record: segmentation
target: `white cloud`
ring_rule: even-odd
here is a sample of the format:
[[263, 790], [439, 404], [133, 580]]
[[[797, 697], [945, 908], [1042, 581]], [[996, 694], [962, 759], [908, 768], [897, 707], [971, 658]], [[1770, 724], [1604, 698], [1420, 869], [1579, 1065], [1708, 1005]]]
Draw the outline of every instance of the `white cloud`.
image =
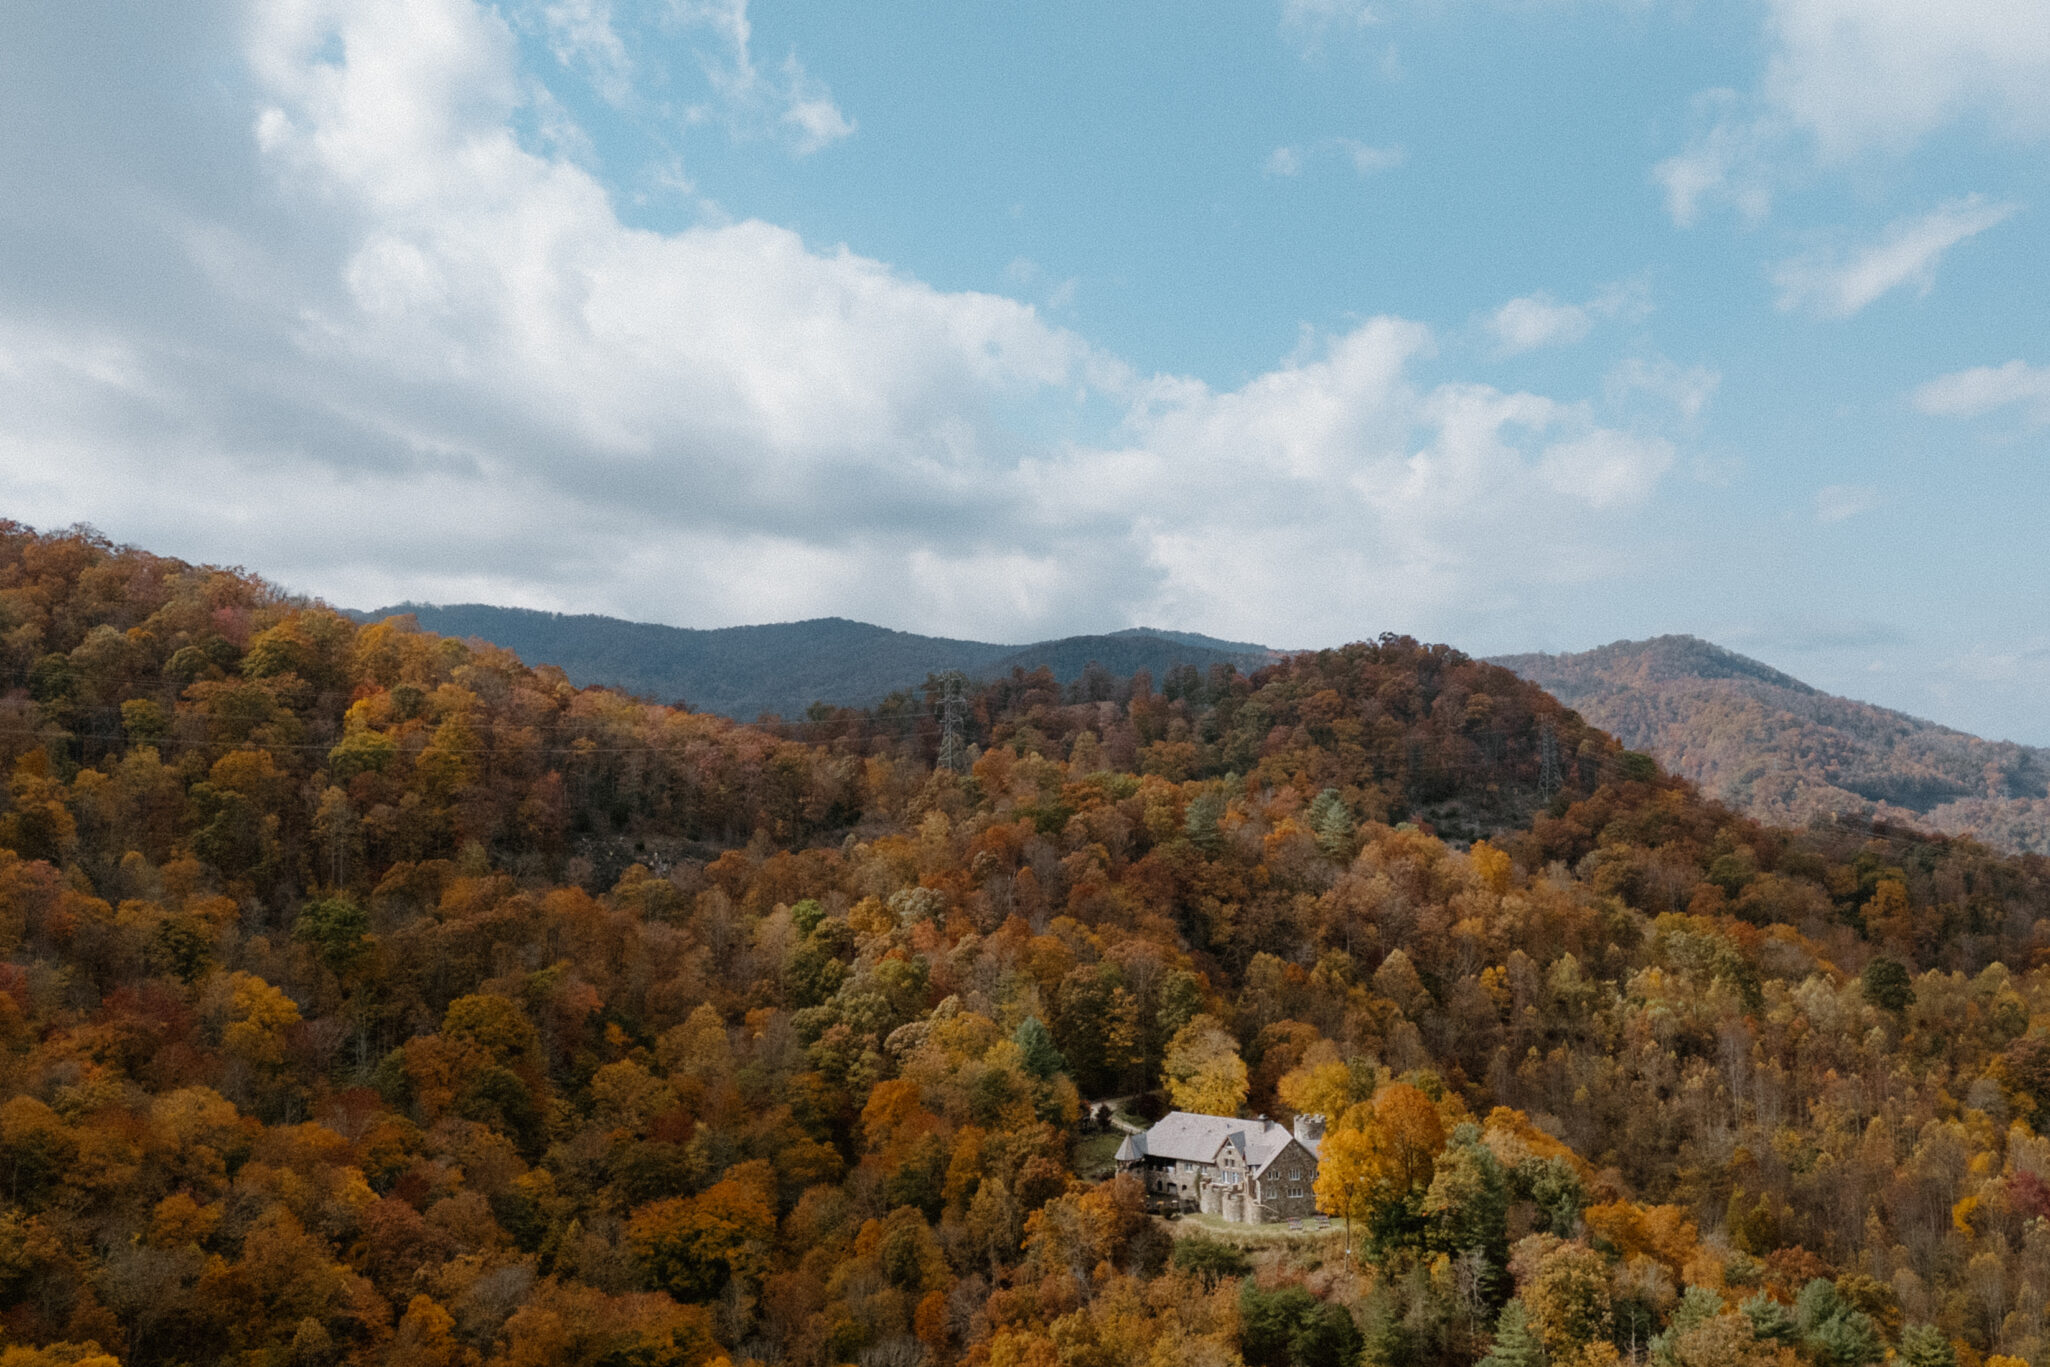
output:
[[1507, 301], [1486, 317], [1483, 326], [1492, 337], [1500, 354], [1513, 355], [1548, 346], [1572, 344], [1588, 336], [1597, 321], [1619, 316], [1640, 317], [1649, 311], [1648, 292], [1641, 282], [1611, 285], [1583, 304], [1562, 303], [1543, 291]]
[[1544, 481], [1556, 491], [1581, 500], [1594, 509], [1636, 505], [1647, 498], [1659, 477], [1670, 468], [1675, 454], [1671, 443], [1663, 439], [1649, 439], [1616, 430], [1600, 430], [1552, 444], [1543, 451], [1538, 467]]
[[1822, 487], [1815, 496], [1815, 515], [1818, 522], [1828, 524], [1841, 522], [1874, 510], [1881, 506], [1883, 500], [1878, 490], [1870, 486], [1838, 484]]
[[1376, 146], [1346, 137], [1329, 137], [1307, 146], [1278, 146], [1270, 153], [1262, 168], [1269, 176], [1292, 177], [1299, 175], [1313, 158], [1328, 157], [1348, 164], [1357, 175], [1364, 177], [1399, 167], [1406, 161], [1406, 152], [1399, 146]]
[[564, 66], [582, 68], [601, 95], [613, 105], [624, 104], [632, 93], [633, 65], [624, 42], [614, 27], [610, 0], [554, 0], [542, 7], [541, 15], [553, 53]]
[[1976, 417], [2010, 406], [2021, 406], [2033, 423], [2050, 423], [2050, 367], [2033, 367], [2018, 359], [1997, 367], [1976, 367], [1936, 378], [1918, 387], [1911, 397], [1916, 408], [1929, 415]]
[[1541, 292], [1508, 301], [1490, 314], [1486, 325], [1504, 354], [1514, 354], [1543, 347], [1579, 341], [1587, 336], [1593, 325], [1593, 318], [1588, 309], [1580, 305], [1562, 304]]
[[766, 74], [757, 63], [752, 50], [753, 32], [748, 12], [749, 0], [671, 0], [672, 15], [686, 26], [710, 31], [719, 40], [717, 49], [699, 54], [704, 71], [720, 101], [715, 114], [737, 133], [750, 136], [781, 135], [798, 155], [808, 155], [853, 134], [856, 125], [838, 108], [826, 87], [811, 77], [793, 52], [778, 67], [780, 79]]
[[783, 65], [787, 103], [779, 122], [794, 136], [795, 148], [799, 155], [807, 155], [853, 134], [855, 126], [836, 105], [824, 88], [809, 78], [795, 56], [789, 56]]
[[1769, 56], [1762, 79], [1750, 93], [1714, 89], [1697, 98], [1702, 126], [1685, 149], [1654, 168], [1674, 220], [1687, 227], [1709, 203], [1728, 202], [1752, 223], [1769, 210], [1773, 187], [1812, 160], [1835, 166], [1869, 155], [1903, 154], [1945, 127], [1968, 122], [2002, 138], [2031, 143], [2050, 136], [2050, 0], [1768, 0], [1764, 37]]
[[2050, 4], [2035, 0], [1772, 0], [1768, 29], [1775, 46], [1764, 88], [1769, 100], [1814, 137], [1824, 157], [1838, 160], [1874, 147], [1900, 150], [1959, 118], [1979, 119], [2006, 135], [2032, 139], [2050, 134]]
[[1374, 146], [1349, 138], [1331, 139], [1332, 147], [1349, 161], [1357, 174], [1364, 176], [1402, 166], [1406, 159], [1406, 152], [1399, 146]]
[[[1024, 303], [992, 294], [942, 291], [845, 248], [822, 250], [759, 220], [656, 233], [623, 225], [603, 184], [573, 162], [522, 144], [512, 128], [529, 96], [507, 22], [471, 0], [305, 0], [254, 8], [240, 44], [251, 75], [238, 107], [194, 74], [219, 67], [221, 41], [171, 6], [149, 14], [136, 65], [116, 72], [118, 139], [31, 160], [0, 142], [0, 170], [45, 216], [0, 218], [0, 330], [0, 497], [12, 515], [58, 526], [80, 518], [174, 554], [245, 562], [343, 602], [482, 599], [703, 624], [836, 612], [1003, 640], [1132, 620], [1176, 621], [1260, 639], [1336, 639], [1392, 626], [1450, 634], [1460, 620], [1628, 567], [1632, 519], [1676, 454], [1654, 425], [1618, 427], [1596, 405], [1424, 377], [1433, 339], [1418, 323], [1374, 318], [1232, 389], [1131, 369]], [[0, 128], [18, 120], [29, 91], [86, 90], [54, 69], [32, 86], [0, 12]], [[141, 200], [157, 206], [146, 221], [118, 209]]]
[[1330, 33], [1364, 29], [1380, 21], [1378, 9], [1362, 0], [1283, 0], [1281, 8], [1281, 25], [1284, 32], [1306, 47], [1314, 47]]
[[1806, 257], [1782, 263], [1773, 274], [1779, 293], [1777, 304], [1783, 310], [1806, 308], [1828, 317], [1848, 318], [1897, 287], [1912, 285], [1924, 295], [1932, 287], [1935, 269], [1942, 256], [1954, 246], [2008, 219], [2017, 207], [1973, 196], [1944, 205], [1930, 213], [1891, 224], [1879, 240], [1844, 257], [1828, 254]]
[[1201, 612], [1222, 627], [1285, 640], [1358, 636], [1364, 621], [1433, 621], [1530, 599], [1553, 586], [1619, 572], [1626, 557], [1612, 528], [1647, 496], [1674, 459], [1669, 441], [1601, 427], [1588, 406], [1470, 384], [1418, 385], [1412, 371], [1433, 345], [1427, 328], [1382, 317], [1325, 342], [1318, 352], [1223, 393], [1189, 381], [1164, 382], [1128, 423], [1131, 442], [1120, 450], [1074, 450], [1047, 467], [1047, 490], [1064, 490], [1090, 514], [1115, 520], [1142, 509], [1130, 531], [1162, 579], [1156, 600], [1165, 615]]
[[1036, 298], [1049, 311], [1064, 311], [1072, 308], [1080, 286], [1079, 278], [1073, 277], [1055, 280], [1040, 263], [1023, 256], [1012, 259], [1005, 269], [1005, 277], [1028, 297]]
[[1705, 125], [1685, 150], [1655, 165], [1652, 176], [1664, 189], [1668, 212], [1680, 227], [1693, 227], [1705, 206], [1718, 202], [1729, 202], [1746, 222], [1756, 226], [1769, 213], [1772, 197], [1769, 168], [1779, 135], [1772, 118], [1745, 114], [1743, 98], [1730, 89], [1705, 91], [1694, 100], [1697, 119]]
[[1605, 378], [1604, 389], [1611, 407], [1620, 409], [1626, 406], [1634, 395], [1643, 394], [1661, 402], [1689, 421], [1696, 419], [1706, 408], [1720, 384], [1721, 376], [1717, 371], [1704, 366], [1683, 367], [1665, 357], [1643, 358], [1633, 356], [1613, 366]]

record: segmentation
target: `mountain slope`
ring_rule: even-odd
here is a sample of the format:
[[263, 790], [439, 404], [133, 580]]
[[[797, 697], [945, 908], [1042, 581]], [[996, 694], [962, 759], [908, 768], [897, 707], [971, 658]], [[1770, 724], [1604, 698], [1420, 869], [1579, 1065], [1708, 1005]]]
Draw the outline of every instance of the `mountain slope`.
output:
[[1640, 642], [1620, 642], [1577, 654], [1508, 656], [1494, 660], [1546, 689], [1630, 747], [1651, 754], [1670, 770], [1696, 781], [1711, 795], [1762, 819], [1793, 824], [1840, 813], [1903, 820], [1948, 833], [1968, 833], [2006, 848], [2050, 853], [2050, 751], [1977, 737], [1881, 707], [1821, 692], [1769, 666], [1690, 636], [1667, 636]]
[[[638, 703], [391, 620], [364, 626], [250, 577], [0, 521], [0, 1271], [6, 1367], [151, 1367], [220, 1362], [365, 1367], [1073, 1364], [1621, 1367], [1655, 1342], [1658, 1367], [2042, 1367], [2050, 1226], [2050, 861], [1897, 830], [1767, 827], [1706, 800], [1509, 671], [1392, 634], [1235, 673], [1060, 688], [1042, 673], [998, 678], [940, 717], [928, 699], [769, 727]], [[1329, 1119], [1316, 1198], [1334, 1226], [1242, 1239], [1150, 1218], [1142, 1181], [1104, 1171], [1108, 1145], [1084, 1099]], [[969, 743], [968, 773], [938, 763], [943, 725]], [[1452, 803], [1490, 838], [1441, 840]]]
[[686, 629], [593, 615], [570, 615], [476, 604], [442, 606], [407, 603], [356, 616], [363, 622], [410, 612], [424, 629], [451, 636], [489, 640], [535, 663], [554, 664], [580, 685], [600, 684], [663, 700], [683, 699], [695, 709], [750, 720], [765, 712], [797, 718], [815, 701], [852, 707], [872, 704], [897, 689], [917, 686], [930, 674], [956, 669], [975, 678], [1004, 677], [1015, 667], [1048, 666], [1063, 683], [1078, 679], [1092, 661], [1121, 676], [1146, 668], [1160, 677], [1179, 664], [1202, 670], [1223, 662], [1247, 669], [1267, 662], [1273, 654], [1261, 646], [1140, 628], [1103, 636], [1079, 636], [1022, 646], [922, 636], [840, 618], [705, 630]]

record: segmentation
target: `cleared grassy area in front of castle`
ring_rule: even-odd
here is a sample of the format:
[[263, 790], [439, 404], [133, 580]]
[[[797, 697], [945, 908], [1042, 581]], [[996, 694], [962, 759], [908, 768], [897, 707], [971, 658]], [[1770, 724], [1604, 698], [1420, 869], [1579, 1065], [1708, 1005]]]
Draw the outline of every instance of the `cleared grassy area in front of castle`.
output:
[[1240, 1247], [1250, 1249], [1280, 1245], [1296, 1245], [1328, 1239], [1336, 1249], [1344, 1237], [1343, 1223], [1334, 1220], [1327, 1225], [1320, 1224], [1320, 1218], [1303, 1220], [1299, 1229], [1292, 1229], [1286, 1224], [1250, 1224], [1228, 1221], [1218, 1216], [1205, 1214], [1185, 1214], [1165, 1223], [1179, 1238], [1198, 1234]]

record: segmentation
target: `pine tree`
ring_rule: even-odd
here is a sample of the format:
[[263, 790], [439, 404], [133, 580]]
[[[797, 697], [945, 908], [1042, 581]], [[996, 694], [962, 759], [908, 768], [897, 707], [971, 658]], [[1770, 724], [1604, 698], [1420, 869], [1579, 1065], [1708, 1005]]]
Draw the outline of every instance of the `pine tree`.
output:
[[1852, 1306], [1831, 1282], [1819, 1278], [1809, 1281], [1797, 1299], [1795, 1313], [1807, 1352], [1822, 1367], [1860, 1367], [1883, 1360], [1886, 1351], [1877, 1327], [1870, 1316]]
[[1325, 788], [1308, 807], [1308, 817], [1319, 848], [1329, 857], [1346, 861], [1354, 854], [1355, 832], [1353, 817], [1336, 788]]
[[1867, 1002], [1890, 1012], [1901, 1013], [1915, 1001], [1915, 994], [1907, 968], [1897, 961], [1883, 956], [1876, 956], [1867, 963], [1861, 975], [1862, 994]]
[[1936, 1327], [1926, 1324], [1908, 1326], [1901, 1335], [1898, 1356], [1904, 1367], [1957, 1367], [1957, 1358], [1950, 1340]]
[[1762, 1341], [1771, 1341], [1792, 1345], [1798, 1338], [1798, 1329], [1789, 1310], [1761, 1291], [1742, 1303], [1741, 1310], [1751, 1325], [1754, 1336]]
[[1689, 1285], [1671, 1315], [1669, 1326], [1675, 1335], [1684, 1334], [1716, 1318], [1723, 1311], [1723, 1298], [1711, 1288]]
[[1511, 1299], [1504, 1307], [1498, 1319], [1493, 1344], [1488, 1354], [1481, 1360], [1480, 1367], [1542, 1367], [1547, 1358], [1543, 1342], [1531, 1326], [1527, 1312], [1520, 1299]]
[[1508, 1180], [1499, 1160], [1481, 1141], [1481, 1129], [1469, 1121], [1457, 1127], [1435, 1166], [1435, 1172], [1421, 1208], [1428, 1223], [1427, 1242], [1431, 1248], [1456, 1255], [1477, 1254], [1480, 1269], [1476, 1290], [1492, 1305], [1506, 1287]]
[[1022, 1051], [1025, 1068], [1036, 1078], [1045, 1079], [1067, 1070], [1067, 1061], [1057, 1047], [1049, 1030], [1036, 1015], [1022, 1020], [1013, 1035], [1013, 1040]]
[[1861, 1311], [1849, 1310], [1825, 1321], [1807, 1337], [1806, 1345], [1816, 1362], [1824, 1367], [1862, 1367], [1882, 1361], [1885, 1355], [1884, 1344], [1872, 1319]]
[[1212, 853], [1221, 847], [1222, 839], [1219, 827], [1228, 806], [1222, 793], [1204, 792], [1190, 801], [1185, 813], [1184, 832], [1193, 844]]

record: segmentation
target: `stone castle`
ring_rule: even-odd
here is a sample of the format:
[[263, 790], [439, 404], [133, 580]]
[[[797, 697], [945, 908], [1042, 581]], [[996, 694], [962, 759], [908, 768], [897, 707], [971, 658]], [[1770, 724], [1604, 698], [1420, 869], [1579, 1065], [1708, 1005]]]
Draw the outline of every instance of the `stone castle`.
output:
[[1139, 1176], [1152, 1198], [1173, 1203], [1184, 1212], [1211, 1214], [1229, 1221], [1257, 1224], [1297, 1219], [1316, 1215], [1314, 1190], [1324, 1125], [1321, 1116], [1298, 1116], [1293, 1128], [1260, 1116], [1249, 1120], [1176, 1111], [1148, 1130], [1127, 1136], [1116, 1153], [1117, 1170]]

